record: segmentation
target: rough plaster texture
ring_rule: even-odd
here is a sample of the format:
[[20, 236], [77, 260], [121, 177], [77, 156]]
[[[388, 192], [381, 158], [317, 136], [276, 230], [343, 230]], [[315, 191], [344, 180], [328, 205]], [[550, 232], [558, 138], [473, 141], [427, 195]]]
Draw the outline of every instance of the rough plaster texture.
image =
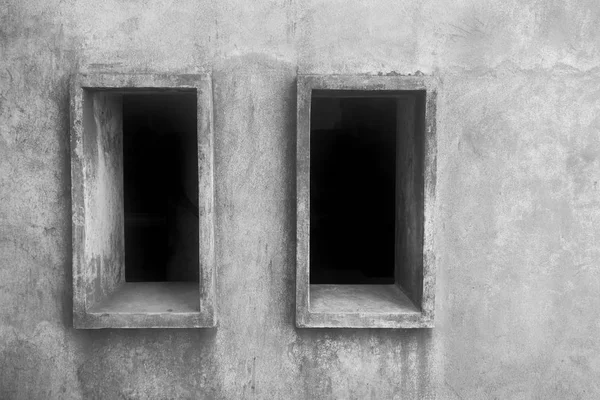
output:
[[[0, 3], [0, 399], [154, 398], [287, 398], [594, 399], [600, 397], [600, 274], [597, 267], [600, 254], [600, 114], [600, 4], [595, 1], [474, 0], [384, 1], [253, 1], [110, 2], [26, 0]], [[213, 68], [215, 113], [216, 239], [219, 328], [211, 330], [121, 330], [77, 331], [71, 328], [71, 219], [68, 130], [68, 79], [77, 68], [172, 72], [194, 72], [203, 68]], [[405, 73], [418, 71], [436, 74], [444, 82], [438, 105], [438, 161], [435, 241], [437, 262], [436, 327], [432, 330], [299, 330], [294, 328], [295, 216], [295, 73]]]

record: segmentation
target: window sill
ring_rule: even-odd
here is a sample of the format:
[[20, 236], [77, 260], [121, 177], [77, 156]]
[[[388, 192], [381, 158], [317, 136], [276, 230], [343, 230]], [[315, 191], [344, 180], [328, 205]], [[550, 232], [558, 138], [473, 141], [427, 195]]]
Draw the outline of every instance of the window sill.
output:
[[395, 285], [310, 285], [308, 311], [299, 316], [297, 326], [304, 328], [429, 328], [433, 326], [433, 321], [422, 313], [402, 291]]
[[169, 328], [174, 327], [187, 328], [208, 327], [212, 325], [210, 316], [203, 316], [200, 311], [198, 282], [127, 282], [115, 291], [113, 295], [91, 308], [86, 315], [79, 328], [155, 328]]

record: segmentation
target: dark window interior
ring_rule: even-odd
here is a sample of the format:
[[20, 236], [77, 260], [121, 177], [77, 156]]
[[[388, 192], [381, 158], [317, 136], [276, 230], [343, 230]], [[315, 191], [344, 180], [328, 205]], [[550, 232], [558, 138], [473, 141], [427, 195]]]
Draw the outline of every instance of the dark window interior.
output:
[[397, 229], [396, 224], [397, 201], [396, 188], [398, 177], [402, 172], [396, 153], [399, 145], [398, 134], [414, 134], [414, 132], [398, 132], [403, 123], [402, 118], [414, 119], [414, 115], [399, 115], [398, 95], [411, 95], [418, 92], [389, 92], [383, 95], [379, 92], [314, 90], [311, 101], [310, 164], [310, 284], [395, 284]]
[[186, 281], [198, 281], [198, 175], [196, 113], [196, 92], [151, 92], [146, 94], [123, 94], [123, 143], [125, 222], [125, 274], [127, 282]]

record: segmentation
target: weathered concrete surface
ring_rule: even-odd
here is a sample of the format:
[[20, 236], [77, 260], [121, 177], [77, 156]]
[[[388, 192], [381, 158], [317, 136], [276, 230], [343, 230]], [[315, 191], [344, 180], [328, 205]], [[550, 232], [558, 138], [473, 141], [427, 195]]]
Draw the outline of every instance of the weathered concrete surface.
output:
[[[70, 94], [71, 180], [70, 178], [73, 230], [72, 247], [73, 303], [73, 326], [77, 328], [193, 328], [212, 328], [216, 326], [214, 223], [215, 216], [214, 197], [214, 147], [212, 82], [210, 74], [166, 74], [80, 73], [71, 79]], [[199, 204], [198, 235], [189, 237], [196, 242], [200, 280], [197, 312], [181, 312], [181, 306], [172, 306], [179, 311], [172, 313], [167, 306], [159, 314], [147, 315], [142, 312], [115, 312], [114, 294], [122, 289], [127, 293], [118, 295], [116, 304], [124, 305], [129, 311], [134, 304], [139, 304], [140, 291], [136, 285], [125, 287], [124, 242], [123, 143], [123, 94], [116, 91], [124, 88], [195, 91], [195, 100], [192, 111], [198, 114], [192, 121], [193, 130], [197, 122], [197, 152], [194, 145], [191, 155], [202, 172], [197, 179]], [[163, 298], [167, 291], [176, 291], [177, 286], [167, 286], [171, 289], [161, 286], [150, 296]], [[101, 304], [108, 300], [110, 312]], [[181, 297], [173, 293], [174, 301]], [[131, 299], [133, 304], [124, 304]]]
[[[8, 399], [83, 398], [340, 398], [541, 399], [598, 398], [600, 394], [600, 300], [599, 291], [600, 161], [600, 46], [600, 5], [595, 1], [375, 1], [367, 2], [183, 1], [175, 3], [63, 1], [0, 1], [0, 397]], [[71, 245], [67, 78], [78, 68], [189, 73], [213, 66], [215, 100], [216, 244], [219, 326], [216, 330], [140, 330], [76, 331], [71, 328]], [[433, 72], [444, 81], [439, 101], [435, 252], [437, 259], [436, 327], [432, 331], [360, 330], [298, 330], [294, 328], [295, 214], [295, 74], [302, 73]]]
[[[437, 141], [436, 120], [437, 93], [439, 84], [436, 78], [419, 76], [315, 75], [301, 75], [297, 76], [296, 208], [297, 212], [296, 249], [296, 323], [297, 327], [364, 328], [432, 328], [435, 305], [435, 284], [434, 221]], [[403, 293], [421, 312], [416, 316], [412, 310], [406, 314], [404, 305], [391, 310], [368, 311], [364, 310], [350, 314], [335, 311], [327, 312], [322, 307], [319, 313], [313, 313], [309, 294], [323, 292], [310, 286], [311, 238], [311, 182], [311, 154], [312, 139], [311, 116], [313, 93], [328, 90], [334, 92], [338, 90], [356, 90], [367, 91], [380, 90], [390, 96], [391, 91], [419, 91], [420, 95], [414, 95], [412, 106], [406, 111], [402, 109], [403, 97], [397, 97], [398, 139], [397, 162], [404, 174], [397, 176], [395, 199], [397, 214], [409, 215], [396, 224], [396, 270], [394, 276]], [[363, 290], [358, 290], [353, 286], [347, 286], [344, 290], [327, 290], [329, 298], [337, 293], [341, 295], [334, 303], [350, 300], [346, 308], [355, 308], [357, 303], [365, 303]], [[355, 212], [371, 213], [368, 206]], [[352, 244], [348, 244], [347, 251], [351, 251]], [[398, 305], [405, 302], [398, 299]], [[348, 291], [357, 293], [350, 296]]]

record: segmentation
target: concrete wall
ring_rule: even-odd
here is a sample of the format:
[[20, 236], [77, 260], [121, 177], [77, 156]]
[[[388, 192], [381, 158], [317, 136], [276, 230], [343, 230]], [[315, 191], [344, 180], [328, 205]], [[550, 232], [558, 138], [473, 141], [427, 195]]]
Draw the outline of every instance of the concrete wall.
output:
[[[594, 0], [560, 0], [250, 1], [0, 1], [0, 399], [154, 398], [407, 399], [559, 399], [600, 397], [600, 185], [600, 4]], [[122, 330], [76, 331], [71, 328], [71, 216], [68, 138], [68, 79], [75, 70], [191, 72], [213, 69], [215, 103], [218, 299], [220, 326], [215, 330]], [[439, 76], [443, 82], [438, 105], [438, 170], [435, 244], [438, 264], [436, 326], [433, 330], [301, 330], [294, 328], [295, 242], [295, 77], [297, 73], [413, 73], [418, 70]]]

